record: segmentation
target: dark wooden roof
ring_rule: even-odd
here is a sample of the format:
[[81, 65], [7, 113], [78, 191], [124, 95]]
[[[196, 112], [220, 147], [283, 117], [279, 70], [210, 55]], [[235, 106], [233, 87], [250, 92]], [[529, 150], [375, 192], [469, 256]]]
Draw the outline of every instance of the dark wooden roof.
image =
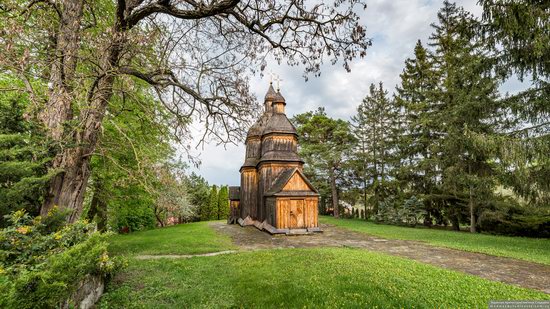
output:
[[288, 162], [286, 161], [295, 162], [304, 162], [299, 156], [299, 155], [292, 151], [269, 151], [262, 155], [259, 161], [259, 162], [272, 161], [283, 161]]
[[265, 96], [265, 101], [274, 101], [277, 96], [277, 92], [274, 89], [271, 82], [267, 92]]
[[295, 128], [289, 120], [285, 114], [279, 113], [273, 113], [269, 118], [265, 127], [262, 135], [273, 133], [285, 133], [298, 134]]
[[[304, 195], [318, 195], [318, 193], [314, 187], [309, 181], [305, 175], [297, 168], [292, 168], [284, 171], [274, 180], [271, 187], [266, 191], [265, 196], [281, 195], [299, 195], [303, 196]], [[288, 194], [285, 191], [285, 194], [280, 194], [285, 186], [295, 173], [299, 173], [309, 187], [310, 187], [311, 191], [288, 191]]]
[[230, 186], [229, 189], [229, 199], [232, 200], [240, 200], [240, 186]]
[[273, 99], [273, 103], [284, 103], [286, 105], [285, 99], [279, 91], [276, 94], [275, 98]]

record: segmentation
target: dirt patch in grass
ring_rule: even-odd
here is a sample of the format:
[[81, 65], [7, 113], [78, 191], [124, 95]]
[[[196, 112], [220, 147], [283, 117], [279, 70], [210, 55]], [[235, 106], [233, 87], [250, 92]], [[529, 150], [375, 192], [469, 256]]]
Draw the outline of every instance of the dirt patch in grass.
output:
[[211, 222], [210, 226], [219, 233], [229, 236], [241, 250], [250, 251], [265, 249], [288, 248], [343, 247], [359, 248], [412, 259], [421, 262], [478, 276], [487, 279], [506, 283], [537, 290], [550, 294], [550, 266], [519, 260], [451, 249], [434, 247], [415, 241], [386, 239], [352, 231], [325, 224], [321, 225], [323, 233], [311, 235], [291, 236], [273, 235], [260, 231], [253, 227], [241, 227], [237, 225], [229, 225], [219, 222]]

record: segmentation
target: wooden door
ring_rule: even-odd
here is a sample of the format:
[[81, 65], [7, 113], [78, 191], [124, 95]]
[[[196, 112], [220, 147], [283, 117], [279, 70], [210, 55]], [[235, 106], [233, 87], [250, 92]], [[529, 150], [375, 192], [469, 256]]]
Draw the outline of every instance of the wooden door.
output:
[[294, 199], [290, 200], [290, 228], [303, 228], [305, 227], [305, 223], [304, 216], [305, 215], [304, 208], [304, 204], [305, 204], [303, 199]]

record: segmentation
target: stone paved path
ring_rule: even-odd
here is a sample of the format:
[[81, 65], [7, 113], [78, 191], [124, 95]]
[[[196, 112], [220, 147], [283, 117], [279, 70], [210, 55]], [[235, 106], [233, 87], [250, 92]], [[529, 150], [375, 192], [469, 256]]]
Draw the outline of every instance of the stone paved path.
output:
[[217, 231], [230, 236], [235, 244], [242, 250], [253, 250], [285, 248], [338, 247], [348, 247], [361, 248], [407, 258], [436, 266], [474, 275], [491, 280], [497, 281], [537, 290], [550, 294], [550, 266], [508, 258], [444, 248], [440, 248], [413, 241], [383, 239], [329, 225], [320, 225], [324, 232], [319, 234], [311, 235], [292, 236], [272, 235], [260, 231], [253, 227], [241, 227], [237, 225], [229, 225], [218, 222], [213, 222], [209, 225]]

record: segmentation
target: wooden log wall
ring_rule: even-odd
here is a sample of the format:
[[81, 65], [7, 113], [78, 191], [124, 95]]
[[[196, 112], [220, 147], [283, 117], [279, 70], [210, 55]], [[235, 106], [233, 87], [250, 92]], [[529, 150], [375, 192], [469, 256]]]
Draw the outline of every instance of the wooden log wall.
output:
[[279, 103], [279, 102], [277, 103], [273, 103], [272, 106], [272, 111], [276, 113], [285, 113], [285, 104], [283, 103]]
[[257, 220], [262, 221], [266, 219], [266, 211], [264, 205], [264, 195], [266, 191], [270, 188], [273, 182], [279, 175], [282, 171], [293, 168], [297, 167], [301, 168], [302, 164], [298, 162], [290, 162], [286, 163], [261, 163], [259, 169], [258, 174], [259, 180], [257, 192], [258, 204], [258, 215]]
[[248, 137], [246, 141], [246, 158], [260, 158], [261, 146], [261, 142], [260, 137], [256, 136], [251, 136], [253, 137]]
[[297, 139], [295, 135], [291, 134], [285, 135], [268, 135], [262, 138], [261, 146], [261, 150], [262, 156], [268, 152], [272, 151], [297, 152]]
[[275, 227], [279, 229], [300, 228], [310, 228], [318, 226], [318, 197], [296, 198], [282, 198], [278, 197], [276, 200], [276, 222]]
[[309, 186], [304, 180], [300, 174], [296, 173], [295, 173], [285, 186], [284, 185], [283, 191], [309, 191], [313, 190]]
[[240, 200], [241, 218], [245, 218], [248, 216], [255, 218], [257, 215], [257, 211], [256, 204], [257, 206], [258, 187], [258, 183], [256, 169], [253, 167], [246, 167], [241, 170], [241, 195]]

